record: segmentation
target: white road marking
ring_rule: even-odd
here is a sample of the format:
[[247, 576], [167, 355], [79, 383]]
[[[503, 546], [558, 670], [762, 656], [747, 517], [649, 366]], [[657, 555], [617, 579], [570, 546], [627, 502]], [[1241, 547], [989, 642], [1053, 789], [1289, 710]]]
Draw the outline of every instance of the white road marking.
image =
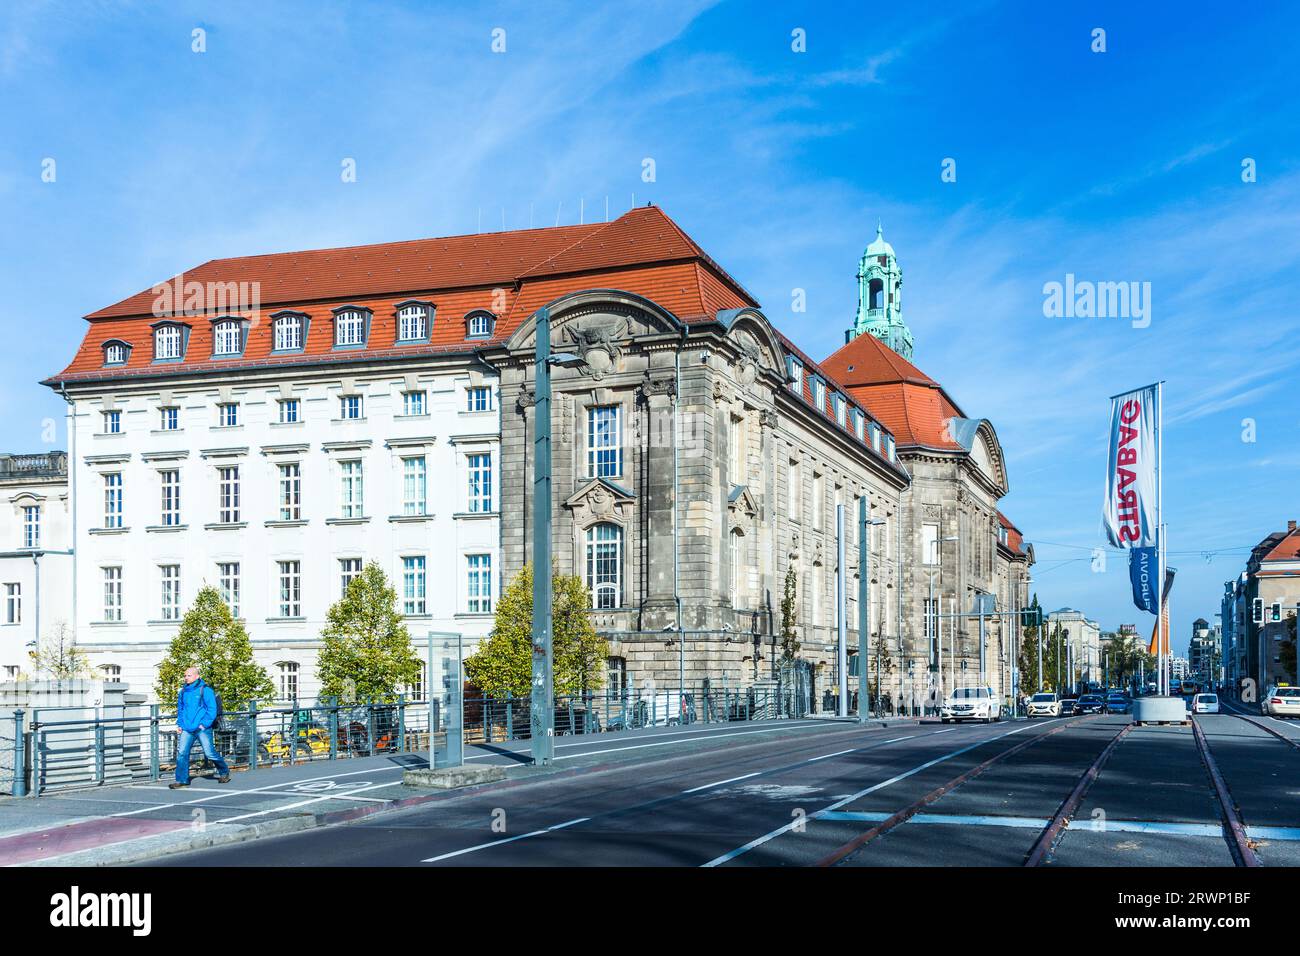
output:
[[699, 786], [681, 791], [684, 795], [698, 792], [712, 787], [716, 787], [757, 776], [764, 771], [756, 771], [750, 773], [720, 781]]
[[584, 817], [524, 834], [466, 848], [426, 859], [421, 861], [425, 863], [437, 862], [491, 847], [542, 835], [587, 821], [589, 818]]
[[[311, 798], [295, 803], [220, 819], [212, 822], [226, 824], [242, 820], [274, 813], [279, 813], [316, 803], [336, 799], [334, 795], [326, 795]], [[349, 793], [353, 794], [372, 789], [372, 787], [363, 787]]]
[[1027, 724], [1002, 734], [978, 741], [970, 745], [948, 753], [835, 802], [805, 818], [798, 818], [786, 824], [704, 864], [703, 867], [715, 867], [734, 859], [812, 819], [816, 819], [829, 811], [835, 811], [863, 797], [955, 757], [966, 753], [987, 743], [1002, 739], [1033, 726]]
[[379, 767], [366, 770], [339, 773], [296, 781], [281, 781], [258, 788], [225, 790], [203, 797], [185, 801], [156, 804], [129, 811], [110, 814], [111, 817], [124, 817], [159, 809], [183, 806], [188, 806], [235, 795], [259, 793], [266, 793], [281, 787], [321, 780], [328, 780], [340, 777], [353, 776], [376, 773], [399, 772], [405, 769], [398, 767]]
[[808, 759], [806, 762], [809, 763], [832, 758], [838, 756], [855, 752], [860, 748], [852, 748], [850, 749], [844, 750]]

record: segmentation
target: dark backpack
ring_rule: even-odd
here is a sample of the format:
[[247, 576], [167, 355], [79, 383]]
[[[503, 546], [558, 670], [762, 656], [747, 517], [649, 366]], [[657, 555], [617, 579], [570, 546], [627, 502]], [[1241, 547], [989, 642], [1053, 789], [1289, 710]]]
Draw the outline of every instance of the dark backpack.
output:
[[209, 689], [211, 689], [213, 694], [215, 705], [215, 716], [211, 725], [211, 730], [217, 730], [221, 729], [221, 724], [224, 713], [223, 703], [219, 694], [209, 684]]

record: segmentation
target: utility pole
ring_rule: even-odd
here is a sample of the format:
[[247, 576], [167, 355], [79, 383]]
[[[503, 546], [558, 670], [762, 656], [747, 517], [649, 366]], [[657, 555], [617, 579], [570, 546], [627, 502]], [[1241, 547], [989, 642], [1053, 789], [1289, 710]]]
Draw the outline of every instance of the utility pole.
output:
[[[836, 539], [837, 557], [836, 580], [837, 655], [839, 700], [836, 714], [843, 719], [848, 716], [847, 634], [846, 609], [844, 525], [844, 510], [842, 502], [836, 501]], [[866, 661], [860, 661], [860, 671]]]

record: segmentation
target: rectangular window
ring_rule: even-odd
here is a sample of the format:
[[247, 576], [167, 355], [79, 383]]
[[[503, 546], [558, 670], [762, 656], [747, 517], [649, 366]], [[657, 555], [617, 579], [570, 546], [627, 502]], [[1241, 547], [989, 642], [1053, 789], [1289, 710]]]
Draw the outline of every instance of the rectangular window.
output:
[[467, 412], [485, 412], [492, 410], [492, 391], [490, 386], [473, 386], [466, 389]]
[[161, 492], [161, 525], [166, 526], [176, 526], [180, 524], [180, 470], [165, 470], [160, 472]]
[[301, 565], [298, 560], [277, 562], [278, 568], [279, 590], [279, 618], [294, 618], [301, 617]]
[[731, 484], [744, 484], [747, 472], [746, 422], [744, 418], [731, 417], [729, 441], [731, 456]]
[[21, 583], [16, 583], [5, 583], [6, 599], [5, 624], [21, 624]]
[[933, 524], [922, 524], [922, 551], [921, 560], [923, 565], [931, 566], [939, 564], [939, 557], [938, 526]]
[[824, 522], [824, 480], [822, 475], [814, 473], [813, 478], [812, 497], [812, 522], [814, 528], [822, 529]]
[[467, 612], [472, 613], [491, 613], [493, 598], [491, 554], [474, 554], [466, 556], [467, 568]]
[[803, 497], [801, 469], [798, 462], [791, 459], [788, 464], [787, 494], [788, 510], [788, 516], [792, 521], [802, 521], [802, 501]]
[[471, 317], [469, 321], [469, 329], [468, 333], [470, 337], [486, 336], [490, 334], [492, 322], [492, 316], [483, 312], [478, 312]]
[[298, 399], [285, 399], [279, 401], [279, 422], [282, 424], [291, 424], [300, 422], [300, 403]]
[[23, 546], [27, 549], [39, 549], [41, 542], [41, 506], [24, 506], [23, 511]]
[[219, 427], [234, 427], [239, 424], [238, 413], [238, 403], [231, 402], [218, 404], [218, 423]]
[[593, 406], [588, 409], [588, 477], [620, 477], [622, 473], [621, 448], [620, 406], [615, 405]]
[[180, 614], [180, 565], [164, 565], [160, 567], [161, 577], [161, 619], [165, 621], [179, 620]]
[[239, 466], [228, 466], [219, 468], [219, 523], [238, 523], [240, 519], [240, 471]]
[[278, 669], [280, 700], [285, 701], [296, 701], [298, 696], [300, 664], [293, 662], [283, 662], [278, 665]]
[[301, 488], [300, 463], [290, 463], [278, 465], [279, 479], [279, 521], [294, 521], [301, 520]]
[[103, 411], [103, 434], [121, 434], [121, 411]]
[[226, 602], [230, 609], [232, 616], [238, 618], [240, 611], [240, 564], [236, 562], [218, 563], [218, 580], [222, 599]]
[[423, 556], [403, 557], [403, 613], [407, 615], [422, 615], [426, 613], [426, 560]]
[[358, 395], [349, 395], [340, 397], [340, 418], [346, 420], [358, 420], [362, 418], [363, 407], [362, 396]]
[[358, 558], [344, 558], [339, 560], [341, 585], [340, 596], [346, 595], [350, 582], [361, 574], [362, 568], [362, 559]]
[[425, 456], [402, 458], [403, 470], [403, 515], [418, 516], [427, 514], [427, 494], [426, 461]]
[[174, 431], [179, 429], [179, 408], [170, 406], [160, 408], [160, 430], [167, 431]]
[[120, 473], [104, 474], [105, 502], [105, 511], [104, 528], [122, 528], [123, 498], [123, 479]]
[[347, 460], [339, 463], [341, 480], [341, 509], [340, 516], [344, 518], [363, 518], [363, 464], [361, 460]]
[[104, 580], [104, 612], [103, 621], [108, 622], [120, 622], [122, 618], [122, 570], [120, 566], [103, 568]]
[[421, 416], [426, 414], [426, 393], [423, 391], [409, 391], [403, 393], [403, 415], [408, 416]]
[[472, 513], [487, 513], [492, 511], [492, 471], [490, 454], [472, 454], [467, 456], [468, 466], [468, 511]]

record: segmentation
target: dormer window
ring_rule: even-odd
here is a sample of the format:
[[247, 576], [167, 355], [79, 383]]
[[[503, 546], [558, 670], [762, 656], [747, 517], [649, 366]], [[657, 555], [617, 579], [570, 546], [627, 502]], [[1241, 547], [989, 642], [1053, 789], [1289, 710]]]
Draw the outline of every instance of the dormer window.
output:
[[790, 388], [797, 394], [801, 394], [803, 385], [803, 365], [797, 360], [792, 357], [788, 359], [788, 371], [791, 379]]
[[815, 407], [819, 412], [825, 410], [825, 383], [816, 378], [813, 383], [813, 402]]
[[854, 430], [859, 440], [864, 440], [865, 432], [865, 416], [860, 410], [855, 409], [853, 413]]
[[171, 361], [183, 359], [184, 347], [185, 330], [182, 325], [174, 323], [168, 323], [157, 326], [154, 333], [154, 361]]
[[432, 324], [434, 308], [430, 303], [412, 301], [399, 305], [397, 312], [397, 342], [411, 342], [428, 341]]
[[104, 348], [104, 362], [105, 366], [124, 365], [128, 362], [130, 347], [124, 342], [115, 340], [105, 343]]
[[274, 340], [273, 347], [275, 351], [297, 351], [303, 349], [306, 331], [307, 317], [300, 313], [279, 313], [273, 317]]
[[882, 443], [882, 429], [877, 425], [873, 423], [871, 427], [871, 440], [872, 446], [877, 453], [881, 453]]
[[844, 396], [837, 394], [834, 398], [834, 403], [837, 422], [841, 427], [845, 427], [846, 423], [847, 405]]
[[888, 434], [885, 438], [886, 454], [887, 458], [892, 462], [896, 460], [896, 443], [894, 437]]
[[233, 356], [240, 355], [243, 350], [243, 323], [236, 319], [220, 319], [213, 325], [213, 356]]
[[365, 345], [369, 313], [365, 310], [353, 307], [346, 307], [335, 311], [334, 323], [335, 327], [334, 346], [338, 348], [359, 347]]
[[467, 336], [472, 337], [487, 337], [491, 335], [493, 330], [495, 317], [492, 313], [485, 310], [476, 310], [466, 315], [467, 327]]

